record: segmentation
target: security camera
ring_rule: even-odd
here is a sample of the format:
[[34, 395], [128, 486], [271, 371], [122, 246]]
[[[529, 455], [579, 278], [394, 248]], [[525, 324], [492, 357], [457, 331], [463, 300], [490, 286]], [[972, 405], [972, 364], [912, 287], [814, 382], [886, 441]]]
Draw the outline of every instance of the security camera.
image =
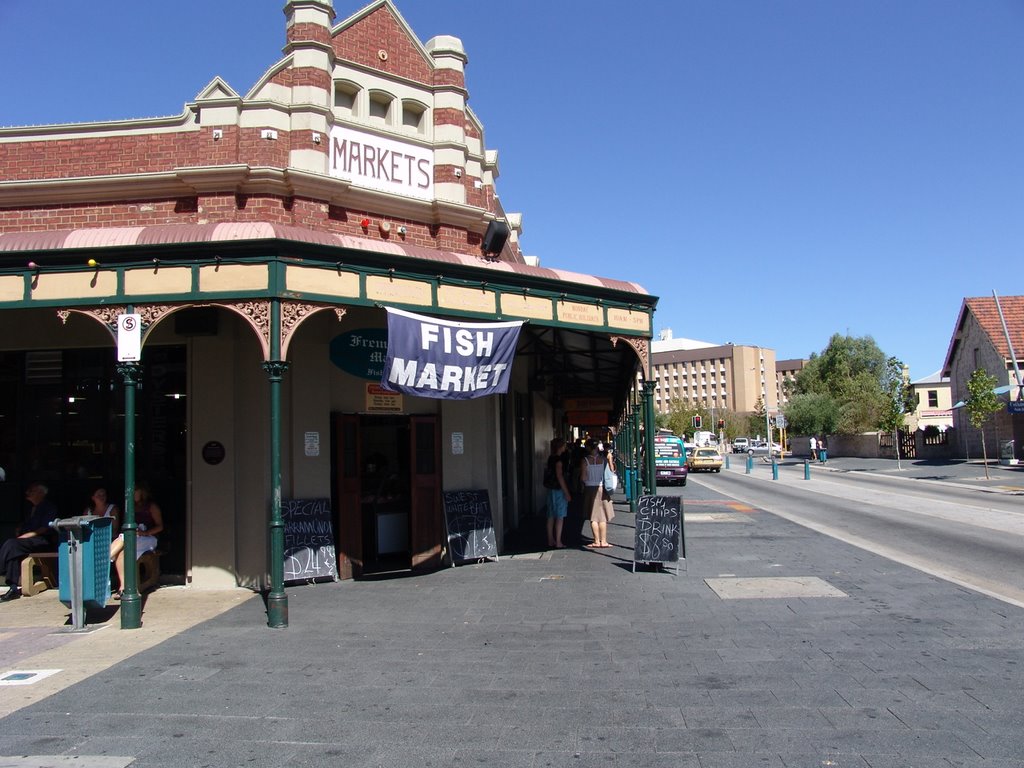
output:
[[461, 178], [463, 174], [462, 170], [458, 168], [454, 169], [454, 174], [456, 178]]

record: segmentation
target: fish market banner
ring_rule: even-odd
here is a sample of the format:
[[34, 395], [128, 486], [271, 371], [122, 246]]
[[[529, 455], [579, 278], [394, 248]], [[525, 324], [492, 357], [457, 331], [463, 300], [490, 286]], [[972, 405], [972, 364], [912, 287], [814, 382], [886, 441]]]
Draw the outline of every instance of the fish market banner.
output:
[[388, 322], [387, 356], [381, 384], [389, 390], [436, 399], [470, 399], [507, 392], [510, 375], [519, 335], [523, 321], [492, 323], [469, 323], [442, 320], [386, 307]]

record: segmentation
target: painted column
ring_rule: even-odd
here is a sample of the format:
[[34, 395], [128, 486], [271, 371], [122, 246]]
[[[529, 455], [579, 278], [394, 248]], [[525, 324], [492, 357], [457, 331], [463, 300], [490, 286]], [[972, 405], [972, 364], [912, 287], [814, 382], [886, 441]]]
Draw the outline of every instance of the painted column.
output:
[[290, 364], [280, 359], [281, 317], [280, 301], [271, 300], [270, 360], [262, 364], [267, 373], [270, 385], [270, 459], [271, 501], [269, 523], [270, 590], [267, 599], [268, 626], [272, 628], [286, 628], [288, 624], [288, 604], [283, 582], [284, 530], [281, 499], [281, 433], [280, 415], [281, 381]]
[[643, 385], [643, 400], [644, 422], [645, 426], [643, 439], [646, 458], [646, 473], [648, 494], [657, 495], [656, 471], [654, 449], [654, 437], [656, 430], [656, 421], [654, 407], [654, 382], [647, 379]]
[[124, 382], [124, 468], [125, 486], [124, 519], [121, 528], [124, 538], [122, 555], [124, 564], [124, 582], [121, 586], [120, 615], [122, 629], [136, 629], [141, 627], [141, 599], [138, 589], [137, 548], [137, 527], [134, 504], [135, 468], [135, 399], [138, 381], [141, 377], [141, 365], [136, 362], [121, 362], [116, 367]]

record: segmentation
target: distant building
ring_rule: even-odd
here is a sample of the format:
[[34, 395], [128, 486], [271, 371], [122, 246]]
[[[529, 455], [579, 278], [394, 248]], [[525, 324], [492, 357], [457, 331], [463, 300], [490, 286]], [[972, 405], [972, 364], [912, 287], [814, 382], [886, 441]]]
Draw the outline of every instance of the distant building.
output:
[[906, 416], [905, 422], [907, 429], [924, 431], [929, 427], [935, 427], [940, 432], [944, 432], [953, 426], [953, 418], [951, 386], [949, 378], [941, 376], [941, 370], [909, 384], [916, 395], [917, 406], [914, 412]]
[[774, 350], [761, 347], [729, 344], [721, 345], [687, 339], [675, 339], [663, 332], [661, 340], [652, 342], [651, 367], [655, 385], [654, 398], [655, 408], [658, 413], [666, 413], [670, 410], [673, 399], [719, 411], [750, 412], [756, 410], [758, 400], [766, 399], [769, 412], [778, 411], [779, 399], [775, 355]]
[[[972, 297], [964, 299], [959, 313], [941, 374], [950, 379], [954, 424], [958, 445], [963, 455], [978, 458], [982, 451], [980, 431], [971, 426], [965, 409], [958, 405], [968, 397], [967, 384], [974, 370], [984, 369], [997, 380], [996, 392], [1008, 402], [1017, 398], [1021, 382], [1017, 382], [1013, 357], [1017, 356], [1016, 367], [1024, 365], [1021, 355], [1024, 350], [1024, 296], [1006, 296], [999, 299], [1014, 354], [1010, 354], [1010, 348], [994, 297]], [[1024, 459], [1024, 414], [1010, 414], [1009, 405], [994, 415], [985, 429], [986, 445], [990, 456], [994, 456], [1008, 441], [1013, 440], [1013, 459]]]
[[776, 362], [776, 380], [777, 396], [779, 404], [784, 407], [788, 402], [789, 399], [785, 391], [785, 383], [795, 381], [797, 374], [804, 368], [808, 361], [805, 359], [789, 359]]

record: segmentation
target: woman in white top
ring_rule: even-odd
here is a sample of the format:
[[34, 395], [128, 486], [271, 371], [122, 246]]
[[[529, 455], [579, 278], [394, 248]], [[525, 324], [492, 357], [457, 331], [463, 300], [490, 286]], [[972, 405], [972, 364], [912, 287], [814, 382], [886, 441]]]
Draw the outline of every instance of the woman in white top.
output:
[[83, 514], [112, 518], [111, 529], [111, 534], [112, 538], [117, 536], [120, 523], [120, 509], [114, 504], [109, 502], [107, 492], [105, 488], [97, 488], [90, 498], [91, 504], [84, 510]]
[[[586, 453], [580, 465], [580, 475], [584, 484], [583, 512], [590, 518], [594, 541], [586, 546], [590, 548], [607, 548], [611, 547], [607, 540], [607, 525], [614, 517], [614, 510], [610, 496], [604, 488], [604, 472], [607, 459], [598, 452], [598, 441], [590, 439], [586, 444]], [[610, 467], [611, 458], [610, 453], [607, 458]]]

